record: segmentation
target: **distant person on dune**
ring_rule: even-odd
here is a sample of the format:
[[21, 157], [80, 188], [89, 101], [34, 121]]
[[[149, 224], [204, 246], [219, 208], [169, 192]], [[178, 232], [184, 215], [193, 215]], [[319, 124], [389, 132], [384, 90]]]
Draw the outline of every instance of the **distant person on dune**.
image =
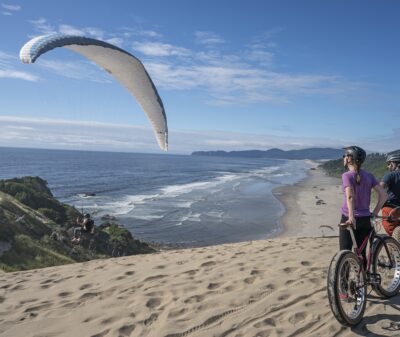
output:
[[[357, 146], [344, 147], [343, 165], [349, 170], [342, 175], [342, 186], [344, 194], [344, 198], [343, 205], [341, 209], [342, 214], [341, 219], [341, 223], [353, 224], [355, 237], [358, 247], [362, 244], [363, 239], [368, 235], [371, 229], [371, 216], [377, 216], [387, 197], [385, 191], [380, 185], [377, 179], [370, 173], [360, 168], [366, 157], [366, 152], [361, 148]], [[339, 238], [340, 250], [352, 250], [352, 242], [350, 232], [344, 228], [340, 228]], [[371, 215], [370, 208], [371, 193], [372, 189], [376, 191], [378, 195], [378, 199], [377, 203]], [[365, 249], [363, 254], [365, 258]]]
[[86, 213], [82, 218], [82, 215], [79, 215], [76, 221], [76, 223], [78, 226], [74, 228], [74, 230], [72, 242], [77, 244], [79, 243], [81, 239], [82, 231], [86, 232], [87, 233], [94, 234], [95, 227], [94, 222], [91, 218], [90, 214]]
[[[400, 151], [396, 151], [388, 154], [386, 158], [386, 161], [389, 172], [382, 178], [381, 185], [387, 192], [388, 196], [387, 200], [383, 206], [382, 211], [382, 215], [386, 217], [390, 215], [396, 217], [400, 217], [400, 211], [396, 212], [396, 214], [393, 213], [393, 209], [400, 206]], [[392, 236], [394, 228], [400, 225], [400, 221], [396, 220], [392, 221], [384, 220], [382, 221], [385, 231]]]

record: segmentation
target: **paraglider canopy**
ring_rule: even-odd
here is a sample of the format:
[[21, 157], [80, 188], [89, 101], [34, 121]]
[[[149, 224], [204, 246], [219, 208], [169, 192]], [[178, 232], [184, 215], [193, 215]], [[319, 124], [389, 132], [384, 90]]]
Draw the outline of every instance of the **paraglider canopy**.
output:
[[168, 148], [168, 131], [166, 115], [162, 101], [149, 75], [140, 60], [128, 52], [118, 47], [106, 42], [83, 36], [75, 36], [60, 34], [50, 34], [34, 38], [26, 43], [21, 49], [20, 54], [20, 58], [23, 63], [34, 63], [39, 56], [55, 48], [60, 47], [68, 48], [86, 57], [114, 76], [136, 99], [146, 114], [151, 124], [158, 143], [161, 149], [166, 151]]

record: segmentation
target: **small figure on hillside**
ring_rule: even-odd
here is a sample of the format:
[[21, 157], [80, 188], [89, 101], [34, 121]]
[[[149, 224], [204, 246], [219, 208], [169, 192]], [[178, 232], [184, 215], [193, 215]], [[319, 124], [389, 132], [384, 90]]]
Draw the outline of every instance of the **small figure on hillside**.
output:
[[82, 231], [87, 233], [94, 234], [95, 228], [94, 222], [91, 218], [90, 213], [89, 215], [88, 213], [83, 216], [79, 215], [76, 221], [77, 226], [75, 227], [74, 228], [73, 237], [71, 241], [74, 243], [78, 244], [80, 242], [82, 234]]

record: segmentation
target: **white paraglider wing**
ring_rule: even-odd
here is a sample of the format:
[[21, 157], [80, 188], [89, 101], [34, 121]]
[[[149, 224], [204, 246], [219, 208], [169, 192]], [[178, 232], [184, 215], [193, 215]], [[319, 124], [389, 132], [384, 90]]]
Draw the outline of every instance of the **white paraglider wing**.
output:
[[74, 51], [84, 56], [104, 69], [111, 74], [134, 95], [149, 119], [152, 125], [156, 138], [161, 149], [168, 150], [168, 131], [166, 115], [161, 99], [149, 75], [140, 60], [122, 49], [111, 44], [98, 40], [81, 36], [73, 36], [58, 34], [51, 34], [37, 37], [31, 40], [24, 45], [20, 52], [20, 58], [23, 63], [34, 63], [37, 58], [48, 51], [58, 47], [63, 47]]

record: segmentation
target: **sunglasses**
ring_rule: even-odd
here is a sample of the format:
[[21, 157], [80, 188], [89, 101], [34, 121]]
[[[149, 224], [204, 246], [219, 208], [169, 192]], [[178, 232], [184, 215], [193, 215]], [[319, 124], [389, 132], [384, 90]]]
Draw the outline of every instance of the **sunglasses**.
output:
[[352, 155], [348, 154], [346, 154], [341, 157], [345, 158], [348, 157], [352, 157]]

